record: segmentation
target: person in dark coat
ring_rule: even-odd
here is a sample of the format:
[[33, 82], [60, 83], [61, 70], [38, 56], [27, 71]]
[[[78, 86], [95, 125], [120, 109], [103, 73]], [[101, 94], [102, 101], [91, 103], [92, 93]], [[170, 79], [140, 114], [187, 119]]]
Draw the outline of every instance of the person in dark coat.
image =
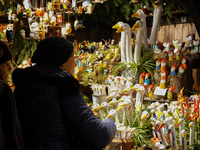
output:
[[22, 131], [21, 128], [17, 113], [16, 105], [14, 96], [10, 87], [7, 83], [8, 78], [9, 74], [12, 69], [10, 62], [12, 59], [12, 54], [6, 44], [1, 41], [0, 42], [0, 150], [24, 150], [23, 141]]
[[22, 69], [15, 69], [12, 76], [15, 87], [14, 95], [15, 94], [19, 117], [22, 127], [24, 139], [25, 149], [30, 150], [89, 150], [105, 148], [113, 139], [116, 133], [116, 127], [114, 123], [111, 119], [106, 119], [101, 122], [98, 117], [95, 116], [92, 111], [87, 105], [82, 95], [79, 90], [79, 82], [74, 77], [74, 69], [76, 65], [75, 61], [73, 45], [68, 41], [62, 37], [51, 37], [45, 39], [39, 43], [35, 52], [32, 58], [32, 63], [36, 63], [36, 65]]

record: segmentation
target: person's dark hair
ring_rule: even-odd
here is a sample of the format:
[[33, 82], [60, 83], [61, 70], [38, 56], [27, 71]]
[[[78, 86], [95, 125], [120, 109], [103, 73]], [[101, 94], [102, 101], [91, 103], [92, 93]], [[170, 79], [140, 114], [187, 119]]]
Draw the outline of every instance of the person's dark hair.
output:
[[33, 55], [32, 60], [33, 63], [41, 64], [42, 63], [52, 64], [56, 66], [59, 66], [66, 62], [71, 55], [73, 51], [74, 47], [73, 46], [69, 41], [62, 37], [48, 37], [50, 38], [45, 38], [43, 41], [38, 44], [37, 49]]
[[2, 64], [7, 61], [10, 60], [12, 60], [12, 54], [9, 48], [4, 42], [0, 41], [0, 64]]

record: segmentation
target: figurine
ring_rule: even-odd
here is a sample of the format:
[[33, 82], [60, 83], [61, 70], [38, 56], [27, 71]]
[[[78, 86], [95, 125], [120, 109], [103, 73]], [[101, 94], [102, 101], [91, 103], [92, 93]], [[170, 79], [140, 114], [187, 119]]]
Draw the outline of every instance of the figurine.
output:
[[162, 51], [163, 46], [162, 42], [159, 42], [159, 40], [156, 44], [154, 51], [154, 53], [161, 53]]
[[168, 52], [164, 52], [163, 58], [166, 60], [168, 60]]
[[183, 87], [180, 92], [180, 93], [177, 94], [177, 105], [179, 105], [179, 101], [182, 102], [186, 101], [185, 100], [185, 96], [184, 98], [183, 93], [184, 87]]
[[141, 53], [142, 39], [144, 28], [143, 28], [144, 26], [142, 21], [138, 20], [135, 24], [131, 29], [131, 31], [135, 32], [133, 31], [135, 30], [137, 31], [136, 34], [135, 48], [134, 55], [134, 61], [136, 64], [142, 60], [140, 60], [141, 58]]
[[147, 85], [150, 84], [150, 74], [151, 76], [150, 72], [149, 72], [145, 74], [145, 82]]
[[148, 88], [148, 96], [151, 98], [153, 98], [153, 87], [154, 87], [152, 83]]
[[166, 69], [164, 67], [163, 70], [161, 72], [161, 78], [165, 76], [166, 74]]
[[164, 52], [169, 52], [170, 48], [170, 41], [166, 41], [168, 42], [164, 42], [163, 45], [165, 47], [163, 51]]
[[23, 28], [20, 32], [20, 36], [21, 35], [24, 40], [26, 35], [25, 34], [25, 30]]
[[156, 70], [158, 70], [162, 67], [160, 66], [161, 64], [161, 58], [160, 58], [156, 60]]
[[166, 69], [166, 60], [163, 58], [161, 62], [161, 69], [162, 71], [165, 67]]
[[177, 69], [176, 62], [173, 66], [172, 64], [171, 71], [170, 75], [172, 76], [175, 76], [176, 74], [176, 67]]
[[184, 68], [182, 63], [179, 67], [178, 76], [182, 78], [184, 74], [185, 69]]
[[183, 46], [184, 45], [183, 42], [179, 42], [178, 45], [179, 50], [184, 51]]
[[140, 76], [139, 80], [139, 84], [144, 84], [145, 72], [143, 72]]
[[10, 24], [6, 27], [6, 36], [9, 44], [12, 40], [14, 35], [13, 28]]
[[148, 47], [147, 36], [147, 32], [146, 17], [146, 6], [143, 7], [145, 8], [140, 9], [134, 14], [131, 16], [134, 17], [140, 18], [143, 24], [143, 33], [144, 31], [142, 38], [142, 43], [144, 44], [144, 48], [147, 49]]
[[173, 55], [173, 51], [171, 49], [168, 54], [169, 58], [169, 61], [173, 61], [174, 60]]
[[153, 4], [154, 8], [153, 23], [150, 37], [150, 41], [149, 44], [153, 45], [157, 44], [156, 43], [157, 34], [160, 29], [160, 22], [163, 9], [163, 5], [161, 1], [157, 0], [159, 1], [155, 1]]
[[171, 87], [168, 89], [167, 96], [168, 99], [172, 99], [173, 97], [172, 93], [175, 89], [175, 86]]
[[193, 44], [195, 48], [190, 50], [192, 51], [189, 53], [199, 53], [199, 47], [200, 43], [199, 39], [196, 40], [195, 41], [194, 39]]
[[165, 89], [166, 76], [165, 76], [161, 78], [160, 85], [159, 87], [162, 89]]
[[190, 34], [186, 36], [186, 40], [188, 41], [186, 47], [185, 45], [185, 50], [186, 52], [189, 48], [190, 51], [193, 47], [193, 41], [192, 43], [193, 39], [193, 34]]
[[186, 55], [183, 59], [182, 57], [182, 62], [184, 69], [187, 69], [186, 59], [187, 61], [186, 57]]
[[178, 43], [181, 42], [177, 39], [173, 39], [174, 52], [175, 53], [179, 50]]
[[180, 60], [180, 56], [181, 50], [178, 50], [176, 53], [176, 60]]

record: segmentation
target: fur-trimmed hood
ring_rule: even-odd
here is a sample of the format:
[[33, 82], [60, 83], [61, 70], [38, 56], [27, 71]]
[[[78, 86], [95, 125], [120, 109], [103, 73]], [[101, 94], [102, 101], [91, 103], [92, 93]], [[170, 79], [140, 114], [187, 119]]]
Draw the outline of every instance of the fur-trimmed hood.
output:
[[13, 80], [13, 84], [19, 89], [24, 91], [29, 97], [29, 99], [33, 99], [33, 102], [39, 101], [47, 98], [52, 96], [53, 95], [61, 92], [62, 94], [66, 93], [74, 94], [78, 92], [79, 92], [79, 83], [71, 74], [64, 70], [56, 66], [48, 64], [39, 64], [41, 65], [36, 65], [32, 67], [29, 67], [24, 69], [20, 69], [18, 68], [14, 70], [12, 76]]

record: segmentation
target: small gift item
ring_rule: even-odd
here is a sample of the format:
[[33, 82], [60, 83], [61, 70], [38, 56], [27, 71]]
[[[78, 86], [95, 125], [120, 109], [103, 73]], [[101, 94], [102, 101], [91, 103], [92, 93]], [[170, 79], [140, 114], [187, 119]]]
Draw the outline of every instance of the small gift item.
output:
[[165, 76], [161, 78], [160, 85], [159, 87], [162, 89], [165, 89], [166, 77], [167, 76]]
[[161, 69], [162, 71], [165, 67], [166, 69], [166, 60], [163, 58], [161, 62]]
[[190, 53], [199, 53], [199, 49], [200, 41], [198, 39], [193, 41], [194, 48], [193, 50], [192, 48]]
[[145, 83], [150, 84], [150, 74], [151, 76], [150, 72], [149, 72], [145, 74]]
[[185, 69], [184, 68], [182, 63], [179, 67], [178, 76], [182, 78], [184, 74]]
[[160, 58], [156, 60], [156, 70], [159, 70], [161, 67], [161, 60], [163, 59]]
[[169, 52], [170, 48], [170, 41], [165, 42], [163, 44], [164, 48], [163, 52]]
[[187, 69], [186, 59], [187, 61], [186, 57], [186, 55], [183, 59], [182, 57], [182, 62], [184, 69]]
[[172, 64], [171, 71], [171, 76], [175, 76], [176, 74], [176, 67], [177, 69], [176, 62], [173, 66]]
[[180, 60], [181, 49], [180, 51], [179, 49], [176, 53], [176, 60]]
[[169, 58], [169, 61], [173, 61], [174, 60], [173, 55], [173, 51], [171, 49], [168, 54]]
[[175, 86], [171, 87], [168, 89], [167, 96], [168, 99], [172, 99], [173, 97], [172, 93], [175, 89]]
[[144, 84], [145, 72], [143, 72], [140, 76], [139, 80], [139, 84]]
[[173, 39], [174, 52], [175, 53], [179, 50], [178, 43], [181, 42], [177, 39]]

